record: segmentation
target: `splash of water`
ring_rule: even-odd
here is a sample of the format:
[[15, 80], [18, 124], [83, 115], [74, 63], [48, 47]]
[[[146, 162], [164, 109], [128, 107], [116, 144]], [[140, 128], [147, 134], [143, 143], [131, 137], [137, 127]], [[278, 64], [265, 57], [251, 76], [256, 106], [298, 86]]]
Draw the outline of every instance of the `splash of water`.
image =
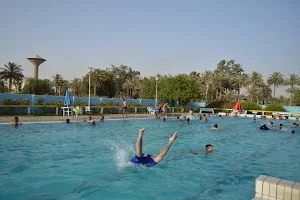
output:
[[132, 166], [131, 160], [132, 158], [135, 154], [135, 152], [132, 144], [124, 140], [122, 140], [119, 142], [108, 140], [105, 141], [106, 144], [112, 152], [114, 161], [115, 161], [116, 167], [121, 168]]

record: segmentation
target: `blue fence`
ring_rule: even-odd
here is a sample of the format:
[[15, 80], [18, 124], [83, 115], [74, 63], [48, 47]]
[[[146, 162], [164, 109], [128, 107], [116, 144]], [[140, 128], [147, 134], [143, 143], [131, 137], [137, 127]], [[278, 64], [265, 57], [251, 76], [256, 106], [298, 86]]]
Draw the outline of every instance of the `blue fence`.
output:
[[[38, 104], [38, 99], [43, 99], [43, 105], [46, 105], [52, 102], [62, 101], [63, 103], [65, 97], [63, 96], [40, 95], [28, 94], [14, 94], [0, 93], [0, 105], [4, 104], [4, 100], [11, 100], [23, 102], [27, 102], [26, 106], [27, 105], [34, 105]], [[109, 102], [116, 104], [122, 105], [122, 99], [118, 98], [98, 98], [90, 97], [90, 106], [98, 106], [107, 104]], [[155, 99], [125, 99], [129, 105], [133, 104], [138, 105], [155, 107]], [[0, 114], [25, 114], [28, 112], [27, 108], [0, 108]], [[31, 108], [31, 113], [36, 114], [44, 114], [46, 113], [53, 114], [56, 112], [56, 108]], [[89, 97], [84, 97], [70, 96], [71, 104], [72, 106], [79, 102], [83, 102], [83, 104], [88, 105]], [[166, 101], [172, 106], [180, 106], [179, 102], [171, 101]], [[101, 109], [95, 109], [95, 112], [99, 112]], [[62, 110], [59, 110], [59, 114], [61, 114]], [[158, 100], [158, 103], [161, 103], [161, 100]], [[20, 103], [19, 105], [24, 105], [24, 103]]]

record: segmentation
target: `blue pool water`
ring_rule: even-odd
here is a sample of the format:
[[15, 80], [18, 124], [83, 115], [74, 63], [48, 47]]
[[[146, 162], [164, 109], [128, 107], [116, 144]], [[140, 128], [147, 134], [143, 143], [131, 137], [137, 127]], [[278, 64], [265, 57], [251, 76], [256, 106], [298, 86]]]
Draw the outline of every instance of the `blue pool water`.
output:
[[[209, 117], [207, 123], [202, 123], [197, 120], [192, 120], [190, 124], [181, 123], [173, 119], [167, 119], [167, 122], [152, 119], [108, 120], [94, 127], [83, 123], [74, 123], [70, 124], [56, 123], [24, 124], [15, 129], [9, 125], [0, 125], [0, 199], [115, 199], [185, 199], [194, 200], [203, 199], [207, 200], [212, 199], [216, 200], [229, 199], [241, 200], [250, 199], [254, 196], [255, 178], [262, 174], [296, 181], [300, 181], [300, 128], [296, 129], [296, 134], [290, 135], [292, 121], [275, 121], [275, 126], [282, 122], [285, 128], [281, 131], [259, 131], [259, 125], [268, 121], [258, 120], [258, 124], [253, 124], [251, 119], [235, 118], [237, 119]], [[178, 132], [179, 136], [162, 162], [152, 168], [142, 167], [135, 167], [130, 163], [135, 151], [135, 144], [138, 131], [142, 127], [146, 128], [143, 141], [143, 153], [157, 154], [166, 143], [168, 139], [174, 132]], [[207, 143], [213, 144], [215, 151], [211, 154], [190, 154], [189, 151], [204, 151]], [[219, 131], [213, 131], [209, 129], [217, 122], [223, 128]]]

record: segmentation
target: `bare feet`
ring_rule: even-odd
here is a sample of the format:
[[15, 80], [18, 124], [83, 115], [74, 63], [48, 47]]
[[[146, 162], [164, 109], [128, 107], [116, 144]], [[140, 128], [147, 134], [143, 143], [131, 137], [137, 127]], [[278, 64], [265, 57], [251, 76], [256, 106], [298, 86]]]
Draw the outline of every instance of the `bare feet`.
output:
[[145, 128], [141, 128], [140, 130], [139, 128], [139, 135], [142, 136], [143, 136], [143, 134], [145, 130]]
[[177, 132], [176, 134], [175, 132], [173, 135], [169, 140], [169, 141], [174, 142], [175, 140], [178, 136]]

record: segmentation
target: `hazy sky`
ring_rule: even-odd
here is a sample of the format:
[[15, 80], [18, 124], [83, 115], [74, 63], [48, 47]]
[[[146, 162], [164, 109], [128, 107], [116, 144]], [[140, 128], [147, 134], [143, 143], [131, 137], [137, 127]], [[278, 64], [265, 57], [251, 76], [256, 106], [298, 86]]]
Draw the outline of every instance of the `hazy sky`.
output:
[[48, 60], [40, 66], [39, 78], [48, 78], [57, 73], [70, 80], [76, 77], [81, 77], [88, 72], [88, 67], [107, 68], [112, 64], [117, 65], [123, 64], [141, 72], [142, 76], [156, 75], [157, 73], [164, 74], [188, 73], [192, 71], [214, 70], [218, 62], [223, 59], [233, 59], [242, 65], [246, 72], [250, 73], [254, 70], [262, 73], [265, 79], [272, 71], [280, 71], [286, 76], [290, 73], [300, 73], [300, 0], [254, 0], [250, 1], [242, 0], [212, 0], [208, 1], [196, 0], [185, 0], [180, 1], [170, 0], [157, 1], [135, 0], [104, 1], [74, 0], [65, 1], [57, 0], [46, 1], [36, 0], [1, 0], [0, 9], [0, 66], [10, 61], [23, 65], [25, 76], [33, 76], [33, 69], [31, 63], [25, 59], [36, 54]]

